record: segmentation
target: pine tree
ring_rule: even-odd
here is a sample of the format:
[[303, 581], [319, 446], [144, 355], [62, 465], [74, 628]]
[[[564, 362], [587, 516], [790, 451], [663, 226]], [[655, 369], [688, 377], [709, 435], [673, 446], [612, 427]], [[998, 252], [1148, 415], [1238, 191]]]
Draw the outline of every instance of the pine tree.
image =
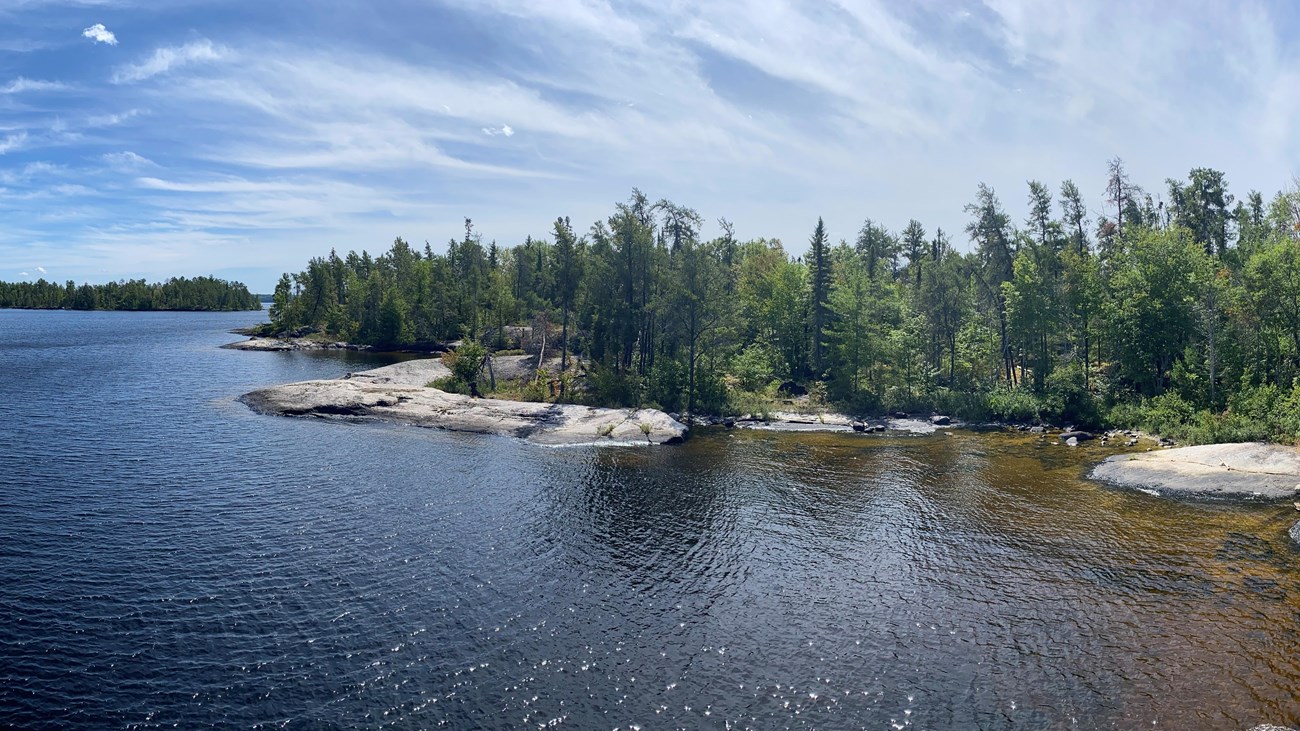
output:
[[825, 338], [830, 315], [829, 303], [832, 273], [828, 240], [823, 220], [819, 217], [815, 230], [810, 240], [810, 249], [808, 257], [808, 264], [811, 293], [812, 370], [814, 378], [822, 378], [825, 365], [824, 358]]

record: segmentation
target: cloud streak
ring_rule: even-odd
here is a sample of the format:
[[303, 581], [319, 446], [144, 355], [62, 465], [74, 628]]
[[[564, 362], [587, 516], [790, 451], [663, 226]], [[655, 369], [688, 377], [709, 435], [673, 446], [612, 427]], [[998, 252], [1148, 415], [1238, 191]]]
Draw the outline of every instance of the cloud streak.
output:
[[32, 79], [25, 78], [20, 76], [0, 88], [0, 94], [17, 94], [34, 91], [60, 91], [68, 89], [67, 85], [60, 82]]
[[227, 54], [226, 50], [216, 46], [206, 39], [193, 42], [177, 47], [158, 47], [149, 58], [139, 63], [121, 67], [113, 73], [112, 82], [116, 84], [139, 82], [188, 65], [219, 60]]
[[0, 155], [4, 155], [19, 149], [26, 143], [28, 136], [26, 131], [8, 135], [0, 139]]

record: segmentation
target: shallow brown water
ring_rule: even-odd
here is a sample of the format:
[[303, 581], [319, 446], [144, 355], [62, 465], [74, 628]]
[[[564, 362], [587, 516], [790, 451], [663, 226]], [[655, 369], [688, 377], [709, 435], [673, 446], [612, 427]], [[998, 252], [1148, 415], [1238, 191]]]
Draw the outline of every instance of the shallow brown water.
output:
[[[884, 687], [906, 688], [921, 706], [905, 719], [927, 726], [1238, 728], [1266, 721], [1300, 722], [1300, 562], [1285, 533], [1298, 516], [1290, 506], [1176, 501], [1101, 485], [1084, 478], [1089, 465], [1116, 451], [1094, 443], [1072, 449], [1044, 436], [955, 430], [950, 435], [891, 437], [811, 433], [713, 432], [687, 446], [691, 456], [731, 485], [723, 501], [736, 511], [730, 534], [750, 534], [739, 554], [766, 559], [762, 587], [792, 587], [785, 611], [826, 631], [843, 631], [837, 675], [870, 676]], [[746, 613], [782, 606], [781, 593], [755, 590], [736, 609]], [[869, 639], [873, 650], [861, 652], [858, 639]]]

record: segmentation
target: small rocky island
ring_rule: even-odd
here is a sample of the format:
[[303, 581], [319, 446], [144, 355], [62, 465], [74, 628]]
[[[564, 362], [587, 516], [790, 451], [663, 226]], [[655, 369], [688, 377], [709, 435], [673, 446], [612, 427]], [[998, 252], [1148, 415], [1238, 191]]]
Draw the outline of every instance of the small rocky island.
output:
[[259, 413], [287, 416], [309, 416], [375, 420], [456, 431], [512, 436], [536, 443], [554, 445], [588, 443], [673, 444], [685, 440], [689, 428], [661, 411], [649, 409], [619, 409], [480, 398], [449, 393], [423, 385], [449, 372], [438, 360], [429, 359], [404, 362], [346, 376], [342, 379], [307, 381], [260, 389], [240, 397], [241, 401]]

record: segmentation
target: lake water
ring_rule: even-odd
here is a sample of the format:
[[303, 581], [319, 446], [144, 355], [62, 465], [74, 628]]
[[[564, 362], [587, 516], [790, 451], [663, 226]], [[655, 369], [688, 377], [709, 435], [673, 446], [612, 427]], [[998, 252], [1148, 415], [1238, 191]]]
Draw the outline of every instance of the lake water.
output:
[[913, 436], [706, 431], [679, 448], [545, 448], [510, 440], [404, 427], [257, 416], [233, 399], [261, 385], [344, 374], [384, 360], [364, 354], [248, 353], [217, 349], [263, 314], [0, 312], [0, 725], [37, 728], [488, 728], [660, 729], [1245, 728], [1260, 722], [1300, 723], [1300, 560], [1284, 535], [1297, 516], [1289, 507], [1178, 503], [1092, 484], [1081, 477], [1103, 448], [1057, 446], [1035, 437], [996, 433]]

